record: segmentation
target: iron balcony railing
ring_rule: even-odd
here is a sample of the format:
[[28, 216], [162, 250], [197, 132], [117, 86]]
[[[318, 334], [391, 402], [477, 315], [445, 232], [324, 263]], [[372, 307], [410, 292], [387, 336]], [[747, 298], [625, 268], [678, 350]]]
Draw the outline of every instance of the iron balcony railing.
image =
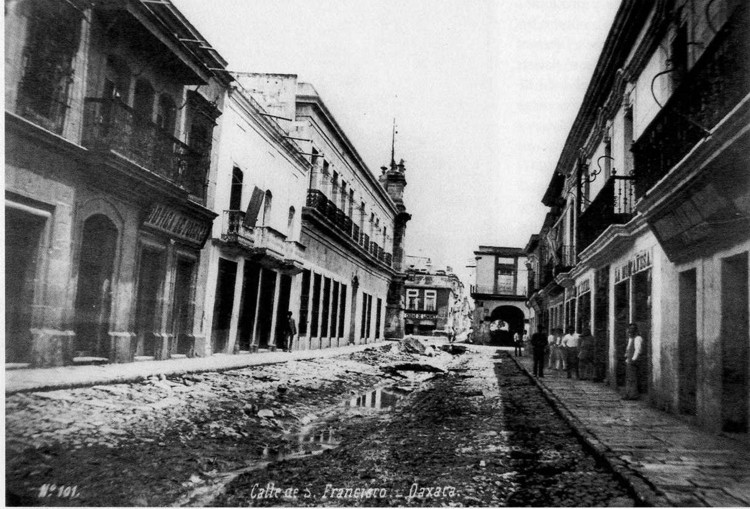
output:
[[750, 91], [750, 39], [748, 35], [748, 5], [739, 5], [730, 19], [714, 38], [694, 66], [682, 79], [680, 85], [633, 146], [637, 199], [642, 196], [663, 177], [737, 105]]
[[269, 226], [262, 226], [248, 227], [244, 225], [245, 212], [240, 210], [223, 210], [221, 240], [230, 244], [235, 244], [249, 250], [257, 250], [261, 249], [272, 252], [276, 258], [301, 261], [306, 247], [297, 241], [289, 241], [285, 235]]
[[89, 149], [114, 151], [152, 172], [186, 189], [190, 194], [202, 201], [205, 197], [206, 178], [209, 166], [209, 159], [207, 155], [186, 145], [147, 119], [138, 116], [135, 111], [118, 99], [85, 98], [84, 117], [83, 145]]
[[357, 225], [340, 209], [321, 191], [316, 189], [308, 189], [307, 195], [306, 206], [315, 210], [345, 235], [352, 238], [356, 243], [363, 247], [368, 254], [377, 260], [392, 266], [392, 256], [389, 252], [387, 257], [382, 248], [375, 243], [370, 241], [369, 235], [363, 233], [358, 225]]
[[254, 247], [254, 235], [253, 228], [244, 227], [245, 212], [240, 210], [223, 210], [221, 238], [224, 242], [236, 244], [247, 249]]
[[613, 224], [624, 224], [632, 218], [635, 210], [634, 177], [612, 176], [593, 200], [578, 218], [578, 242], [579, 252], [585, 249], [601, 235], [607, 227]]

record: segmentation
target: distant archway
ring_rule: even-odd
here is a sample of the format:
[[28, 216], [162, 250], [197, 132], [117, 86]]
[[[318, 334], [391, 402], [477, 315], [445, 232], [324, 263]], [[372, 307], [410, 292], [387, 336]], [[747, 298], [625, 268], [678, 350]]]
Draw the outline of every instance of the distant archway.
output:
[[490, 315], [490, 344], [501, 346], [513, 346], [513, 335], [517, 332], [521, 335], [525, 326], [525, 316], [523, 311], [516, 306], [508, 305], [503, 305], [495, 308]]

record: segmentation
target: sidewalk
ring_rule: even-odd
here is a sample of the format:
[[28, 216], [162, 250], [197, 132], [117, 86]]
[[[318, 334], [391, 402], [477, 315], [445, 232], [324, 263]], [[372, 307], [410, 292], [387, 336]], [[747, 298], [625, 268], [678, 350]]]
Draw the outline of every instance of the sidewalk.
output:
[[[661, 506], [750, 506], [750, 448], [746, 441], [704, 431], [681, 420], [675, 416], [648, 406], [645, 401], [623, 401], [614, 389], [604, 384], [567, 378], [563, 371], [547, 370], [545, 365], [545, 378], [532, 377], [555, 407], [574, 428], [579, 436], [627, 482], [643, 504]], [[534, 365], [530, 355], [512, 358], [530, 374]]]
[[322, 358], [348, 354], [390, 343], [386, 341], [381, 342], [335, 348], [294, 351], [290, 353], [279, 351], [230, 355], [226, 354], [217, 354], [207, 357], [183, 358], [179, 359], [138, 361], [130, 363], [58, 367], [54, 368], [5, 370], [5, 395], [19, 392], [53, 390], [104, 384], [131, 382], [141, 380], [154, 375], [177, 375], [195, 372], [218, 371], [285, 362], [292, 360], [304, 360]]

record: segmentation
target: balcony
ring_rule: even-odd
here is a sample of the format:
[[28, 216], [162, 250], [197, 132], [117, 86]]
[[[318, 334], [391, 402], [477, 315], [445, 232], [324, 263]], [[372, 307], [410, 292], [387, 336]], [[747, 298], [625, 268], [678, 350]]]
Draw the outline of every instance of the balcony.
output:
[[581, 214], [578, 219], [579, 251], [582, 251], [597, 239], [604, 231], [608, 227], [613, 224], [623, 224], [628, 222], [633, 216], [635, 209], [634, 177], [612, 176], [595, 198]]
[[238, 247], [268, 266], [274, 267], [286, 272], [295, 272], [301, 271], [304, 257], [305, 246], [299, 242], [286, 240], [286, 236], [269, 226], [249, 227], [244, 225], [245, 212], [238, 210], [225, 210], [223, 214], [221, 241], [231, 247]]
[[119, 100], [92, 98], [86, 98], [84, 108], [84, 127], [82, 144], [92, 150], [113, 151], [161, 177], [183, 188], [200, 202], [205, 198], [206, 178], [210, 160], [207, 155], [192, 148], [172, 136], [150, 121], [138, 117], [134, 111]]
[[327, 198], [324, 193], [316, 189], [308, 189], [306, 204], [307, 207], [316, 211], [319, 215], [328, 220], [331, 226], [360, 246], [374, 259], [389, 266], [392, 266], [392, 254], [384, 252], [382, 248], [375, 243], [371, 241], [369, 235], [362, 232], [359, 226], [355, 224], [346, 214], [345, 212], [337, 207], [334, 202]]
[[695, 65], [686, 75], [678, 88], [633, 146], [636, 182], [635, 198], [640, 198], [663, 177], [735, 107], [750, 90], [750, 40], [742, 25], [746, 23], [748, 7], [740, 6], [726, 25], [716, 36]]
[[222, 241], [230, 245], [234, 245], [251, 250], [254, 246], [254, 228], [250, 228], [243, 225], [245, 215], [245, 211], [235, 210], [223, 210], [221, 238]]

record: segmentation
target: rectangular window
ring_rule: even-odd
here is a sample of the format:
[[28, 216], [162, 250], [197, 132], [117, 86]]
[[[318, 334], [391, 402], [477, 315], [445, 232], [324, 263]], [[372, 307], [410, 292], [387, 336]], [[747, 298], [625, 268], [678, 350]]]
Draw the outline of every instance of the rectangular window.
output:
[[436, 311], [436, 290], [426, 290], [425, 293], [425, 304], [424, 309], [427, 311]]
[[321, 320], [321, 337], [327, 336], [329, 332], [328, 328], [329, 324], [330, 298], [331, 298], [330, 291], [331, 293], [331, 278], [324, 278], [323, 295], [322, 317]]
[[311, 337], [318, 337], [319, 314], [320, 304], [321, 275], [317, 274], [314, 274], [313, 282], [313, 303], [312, 307], [311, 330]]
[[307, 333], [307, 325], [309, 317], [308, 318], [309, 308], [310, 279], [311, 271], [306, 269], [303, 273], [302, 278], [299, 318], [299, 335], [304, 337]]
[[419, 309], [419, 290], [409, 289], [407, 292], [407, 309], [414, 310]]
[[335, 337], [337, 336], [336, 332], [338, 323], [337, 319], [338, 317], [338, 310], [339, 288], [339, 283], [334, 280], [332, 292], [331, 311], [330, 330], [329, 337]]
[[340, 297], [339, 323], [339, 330], [338, 337], [344, 337], [345, 317], [346, 304], [347, 292], [347, 287], [345, 284], [341, 284]]
[[377, 300], [376, 313], [376, 322], [375, 337], [376, 339], [380, 338], [381, 318], [382, 303], [382, 299], [378, 298]]

